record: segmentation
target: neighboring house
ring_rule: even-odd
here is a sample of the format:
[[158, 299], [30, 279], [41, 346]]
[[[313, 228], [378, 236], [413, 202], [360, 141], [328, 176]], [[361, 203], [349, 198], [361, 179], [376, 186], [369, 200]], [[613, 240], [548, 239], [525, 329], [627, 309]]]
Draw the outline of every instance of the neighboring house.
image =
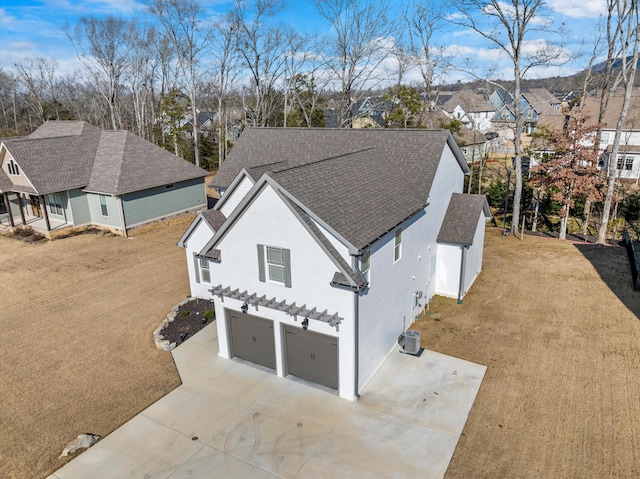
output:
[[127, 229], [182, 212], [206, 207], [206, 193], [204, 182], [207, 172], [128, 131], [103, 131], [83, 121], [48, 121], [27, 137], [3, 140], [0, 146], [0, 187], [4, 208], [0, 204], [0, 223], [11, 226], [28, 225], [49, 235], [52, 230], [88, 225], [103, 227], [125, 235]]
[[[356, 129], [365, 128], [379, 128], [385, 126], [385, 121], [386, 111], [391, 107], [390, 102], [386, 101], [383, 97], [367, 97], [356, 101], [352, 106], [352, 127]], [[337, 128], [342, 126], [338, 124], [338, 108], [331, 102], [329, 108], [325, 110], [325, 124], [327, 128]]]
[[[640, 177], [640, 91], [634, 90], [632, 94], [627, 117], [621, 132], [619, 149], [616, 161], [615, 175], [622, 179], [633, 180], [638, 184]], [[603, 119], [600, 147], [602, 152], [601, 161], [601, 167], [604, 171], [608, 169], [618, 121], [624, 98], [622, 92], [611, 95]], [[599, 94], [586, 99], [584, 107], [589, 116], [589, 123], [595, 125], [597, 121], [599, 106]]]
[[496, 110], [492, 104], [487, 101], [481, 96], [469, 90], [464, 90], [450, 94], [440, 106], [443, 112], [450, 118], [454, 118], [461, 121], [465, 127], [473, 130], [486, 131], [491, 130], [491, 119], [495, 116]]
[[[523, 89], [520, 95], [519, 106], [523, 119], [522, 133], [531, 134], [535, 132], [539, 121], [545, 117], [548, 123], [552, 117], [564, 118], [564, 114], [560, 110], [560, 102], [550, 93], [545, 89], [537, 88], [535, 89]], [[513, 127], [515, 120], [515, 114], [516, 108], [514, 104], [514, 93], [505, 91], [497, 88], [490, 97], [489, 102], [495, 107], [496, 111], [492, 121], [495, 130], [504, 130]]]
[[215, 300], [220, 357], [238, 357], [274, 370], [278, 376], [293, 375], [338, 391], [341, 397], [354, 400], [402, 335], [436, 293], [462, 299], [481, 270], [485, 220], [490, 215], [485, 196], [462, 195], [464, 175], [470, 170], [448, 130], [399, 129], [249, 128], [245, 130], [211, 184], [223, 194], [214, 209], [199, 214], [178, 243], [185, 248], [192, 296]]

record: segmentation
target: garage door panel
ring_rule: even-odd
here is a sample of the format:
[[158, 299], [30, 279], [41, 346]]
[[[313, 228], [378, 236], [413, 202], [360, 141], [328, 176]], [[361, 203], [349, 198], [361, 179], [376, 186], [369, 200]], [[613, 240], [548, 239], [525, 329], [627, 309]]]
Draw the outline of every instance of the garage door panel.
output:
[[285, 327], [287, 364], [289, 374], [332, 388], [338, 389], [338, 338], [333, 337], [298, 328], [289, 326]]
[[276, 368], [275, 344], [273, 322], [259, 317], [233, 311], [229, 311], [229, 315], [232, 347], [233, 355], [249, 361], [258, 364], [274, 369]]

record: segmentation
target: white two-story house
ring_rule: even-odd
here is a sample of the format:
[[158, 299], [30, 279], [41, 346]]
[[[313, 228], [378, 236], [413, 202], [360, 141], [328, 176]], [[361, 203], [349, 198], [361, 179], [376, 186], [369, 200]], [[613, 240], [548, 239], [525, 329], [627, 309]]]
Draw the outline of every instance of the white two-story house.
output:
[[398, 348], [397, 341], [436, 293], [462, 299], [481, 270], [485, 220], [489, 213], [486, 197], [462, 194], [464, 175], [468, 173], [467, 163], [447, 130], [411, 130], [251, 128], [245, 130], [211, 184], [223, 193], [214, 209], [199, 214], [179, 242], [186, 252], [192, 296], [215, 301], [220, 357], [243, 359], [273, 370], [278, 376], [295, 376], [337, 391], [341, 397], [353, 400], [389, 353]]

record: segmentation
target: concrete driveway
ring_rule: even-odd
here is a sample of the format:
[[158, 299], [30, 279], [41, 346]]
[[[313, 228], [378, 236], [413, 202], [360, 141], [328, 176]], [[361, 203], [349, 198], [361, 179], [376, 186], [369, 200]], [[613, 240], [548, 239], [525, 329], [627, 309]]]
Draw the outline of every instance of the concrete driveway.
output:
[[332, 392], [295, 380], [279, 378], [270, 372], [238, 361], [218, 358], [216, 326], [208, 326], [172, 352], [183, 384], [53, 474], [47, 479], [94, 478], [241, 478], [404, 477], [443, 478], [485, 373], [486, 367], [426, 350], [419, 358], [393, 351], [361, 394], [361, 399], [352, 403], [342, 399]]

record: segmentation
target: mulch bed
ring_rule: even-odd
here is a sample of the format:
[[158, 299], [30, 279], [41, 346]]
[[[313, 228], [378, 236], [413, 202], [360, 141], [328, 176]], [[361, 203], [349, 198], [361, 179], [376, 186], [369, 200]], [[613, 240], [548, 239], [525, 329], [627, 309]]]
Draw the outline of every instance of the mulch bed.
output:
[[200, 299], [194, 299], [180, 306], [175, 319], [167, 324], [162, 330], [161, 335], [171, 343], [175, 342], [177, 346], [195, 334], [207, 325], [215, 320], [214, 309], [214, 304], [212, 301]]

